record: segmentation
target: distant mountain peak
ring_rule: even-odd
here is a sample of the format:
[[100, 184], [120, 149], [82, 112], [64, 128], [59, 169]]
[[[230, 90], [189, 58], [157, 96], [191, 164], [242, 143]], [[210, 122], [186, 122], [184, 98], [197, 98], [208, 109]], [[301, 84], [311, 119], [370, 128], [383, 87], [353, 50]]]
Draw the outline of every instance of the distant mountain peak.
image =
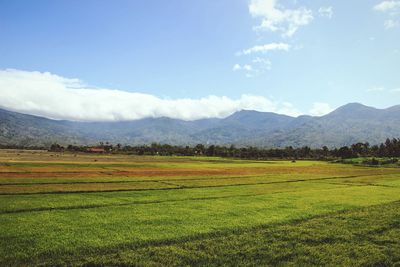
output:
[[269, 113], [267, 112], [257, 111], [255, 110], [243, 109], [238, 111], [233, 113], [232, 115], [237, 114], [258, 114]]
[[241, 110], [236, 112], [227, 117], [228, 118], [235, 118], [249, 116], [267, 117], [267, 116], [286, 117], [290, 118], [292, 117], [287, 115], [271, 112], [260, 111], [243, 109]]
[[344, 117], [365, 116], [369, 115], [371, 113], [375, 113], [380, 110], [373, 107], [368, 106], [358, 103], [354, 102], [356, 103], [350, 103], [342, 106], [333, 111], [325, 116], [328, 117], [345, 116]]
[[391, 107], [390, 107], [386, 109], [385, 110], [385, 111], [390, 112], [399, 112], [400, 110], [400, 105], [396, 105]]
[[398, 138], [400, 131], [400, 104], [386, 109], [378, 109], [357, 103], [350, 103], [339, 108], [327, 115], [319, 117], [315, 117], [304, 115], [296, 118], [269, 112], [263, 112], [251, 110], [243, 110], [236, 112], [224, 119], [205, 119], [194, 121], [186, 121], [163, 117], [142, 119], [133, 121], [107, 122], [86, 122], [58, 121], [0, 109], [0, 145], [14, 144], [27, 146], [42, 145], [49, 145], [55, 142], [63, 144], [95, 144], [100, 141], [113, 143], [134, 144], [148, 144], [154, 142], [173, 144], [226, 144], [247, 145], [271, 147], [302, 146], [321, 147], [325, 145], [338, 147], [344, 145], [367, 141], [372, 144], [383, 142], [387, 138]]
[[345, 110], [345, 109], [349, 110], [350, 108], [351, 110], [358, 109], [376, 109], [376, 108], [364, 105], [360, 103], [356, 102], [352, 103], [349, 103], [338, 108], [339, 109]]

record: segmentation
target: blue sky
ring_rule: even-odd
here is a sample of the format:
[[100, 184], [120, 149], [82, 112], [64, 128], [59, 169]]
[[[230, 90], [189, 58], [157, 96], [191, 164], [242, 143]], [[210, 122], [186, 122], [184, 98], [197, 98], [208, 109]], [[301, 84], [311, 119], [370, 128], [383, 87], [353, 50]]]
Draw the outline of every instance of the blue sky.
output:
[[[350, 102], [358, 102], [381, 108], [400, 104], [400, 0], [307, 1], [303, 0], [208, 0], [84, 1], [42, 1], [0, 0], [0, 90], [3, 100], [0, 107], [56, 118], [96, 120], [96, 116], [79, 118], [65, 110], [52, 111], [51, 98], [36, 99], [33, 92], [51, 90], [61, 82], [64, 90], [68, 89], [69, 79], [79, 79], [77, 87], [82, 90], [88, 87], [92, 93], [96, 93], [94, 88], [125, 91], [151, 96], [159, 100], [210, 100], [208, 96], [227, 97], [231, 106], [222, 112], [211, 112], [198, 117], [226, 116], [229, 112], [245, 107], [294, 115], [307, 114], [321, 115], [331, 109]], [[112, 116], [105, 119], [123, 119], [169, 115], [158, 110], [142, 114], [134, 109], [135, 115]], [[31, 88], [31, 79], [45, 79], [51, 76], [53, 81], [47, 86]], [[242, 95], [262, 97], [268, 104], [236, 104], [248, 101]], [[171, 116], [184, 119], [198, 118], [190, 114], [199, 112], [195, 110], [186, 116]], [[132, 99], [141, 102], [140, 94], [130, 95]], [[225, 102], [219, 99], [211, 109]], [[121, 112], [110, 106], [113, 114]], [[97, 100], [107, 99], [108, 95]]]

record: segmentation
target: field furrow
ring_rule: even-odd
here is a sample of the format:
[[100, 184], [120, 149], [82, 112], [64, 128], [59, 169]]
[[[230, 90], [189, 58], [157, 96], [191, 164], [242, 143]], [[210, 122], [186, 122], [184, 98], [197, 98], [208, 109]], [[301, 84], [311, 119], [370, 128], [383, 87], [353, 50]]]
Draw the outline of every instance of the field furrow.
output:
[[[213, 257], [218, 257], [229, 265], [229, 257], [250, 265], [265, 263], [272, 264], [283, 262], [302, 263], [304, 259], [285, 251], [275, 257], [270, 254], [276, 252], [275, 245], [279, 247], [293, 244], [282, 232], [288, 227], [295, 233], [301, 233], [310, 222], [316, 222], [320, 225], [333, 223], [347, 227], [363, 244], [367, 242], [364, 237], [357, 237], [357, 229], [340, 220], [342, 214], [351, 214], [347, 218], [372, 218], [367, 211], [376, 214], [375, 204], [387, 211], [388, 227], [376, 229], [368, 226], [365, 231], [373, 238], [372, 247], [382, 246], [397, 245], [398, 239], [380, 239], [376, 236], [378, 231], [389, 238], [397, 231], [394, 212], [400, 200], [400, 173], [398, 168], [373, 168], [313, 161], [252, 161], [211, 158], [135, 157], [119, 155], [79, 155], [60, 154], [54, 158], [47, 152], [7, 151], [0, 155], [0, 266], [46, 265], [78, 265], [82, 264], [129, 265], [165, 265], [208, 264]], [[311, 234], [309, 239], [304, 239], [304, 247], [311, 251], [314, 246], [320, 245], [329, 247], [332, 242], [347, 248], [353, 241], [342, 237], [326, 235], [321, 241], [319, 235], [326, 234], [325, 229]], [[205, 241], [204, 256], [193, 251]], [[245, 235], [257, 238], [252, 247]], [[247, 253], [241, 254], [235, 250], [236, 246]], [[276, 233], [275, 238], [264, 236], [269, 233]], [[305, 253], [302, 247], [297, 247], [299, 253]], [[351, 261], [337, 261], [337, 263], [351, 263]], [[273, 242], [271, 246], [264, 242]], [[263, 255], [259, 260], [257, 254]]]

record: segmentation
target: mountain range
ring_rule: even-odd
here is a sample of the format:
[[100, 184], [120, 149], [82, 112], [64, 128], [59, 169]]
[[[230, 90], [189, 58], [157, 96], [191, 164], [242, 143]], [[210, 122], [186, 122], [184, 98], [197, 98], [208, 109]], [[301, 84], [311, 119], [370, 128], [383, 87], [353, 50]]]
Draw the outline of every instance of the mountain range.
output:
[[149, 118], [132, 121], [108, 122], [80, 122], [60, 120], [54, 120], [0, 109], [0, 144], [5, 145], [36, 146], [47, 146], [56, 142], [62, 144], [91, 145], [105, 142], [135, 145], [157, 142], [178, 145], [212, 144], [227, 145], [234, 144], [240, 146], [283, 147], [289, 146], [298, 147], [304, 146], [317, 147], [338, 147], [359, 142], [368, 142], [373, 145], [382, 142], [387, 138], [400, 138], [400, 104], [386, 109], [378, 109], [357, 103], [352, 103], [343, 106], [324, 116], [318, 117], [306, 116], [292, 117], [269, 112], [260, 112], [248, 110], [239, 111], [223, 119], [204, 119], [192, 121], [186, 121], [164, 117], [160, 118]]

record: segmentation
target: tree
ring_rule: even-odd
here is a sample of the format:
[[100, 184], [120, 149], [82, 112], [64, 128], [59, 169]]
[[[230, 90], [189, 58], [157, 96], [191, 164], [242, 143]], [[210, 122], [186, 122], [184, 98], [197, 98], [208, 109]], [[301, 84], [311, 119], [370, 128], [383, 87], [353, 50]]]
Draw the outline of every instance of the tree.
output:
[[64, 151], [64, 147], [56, 143], [52, 144], [50, 147], [50, 151], [55, 152], [62, 152]]

